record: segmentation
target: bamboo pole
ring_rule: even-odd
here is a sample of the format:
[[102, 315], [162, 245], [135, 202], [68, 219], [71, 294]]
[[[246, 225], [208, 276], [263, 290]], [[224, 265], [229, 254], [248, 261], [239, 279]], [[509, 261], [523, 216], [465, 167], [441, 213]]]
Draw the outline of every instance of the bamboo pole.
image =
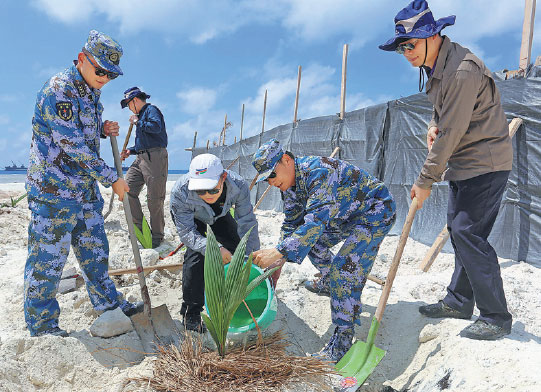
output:
[[266, 112], [267, 96], [267, 89], [265, 90], [264, 101], [264, 106], [263, 111], [262, 124], [261, 135], [264, 131], [265, 121]]
[[533, 39], [536, 2], [536, 0], [525, 0], [524, 20], [523, 24], [522, 39], [520, 54], [519, 69], [525, 72], [528, 67], [530, 63], [532, 43]]
[[341, 119], [345, 118], [344, 117], [345, 112], [346, 90], [346, 84], [347, 64], [348, 44], [344, 44], [343, 51], [342, 71], [341, 92], [340, 118]]
[[[427, 272], [430, 268], [450, 236], [448, 229], [447, 224], [446, 224], [439, 234], [431, 247], [421, 262], [419, 267], [423, 272]], [[520, 118], [514, 118], [509, 124], [509, 134], [510, 138], [514, 138], [513, 137], [524, 121]]]
[[243, 137], [243, 130], [244, 114], [245, 106], [246, 105], [242, 104], [241, 122], [240, 131], [240, 141], [242, 141]]
[[194, 137], [193, 144], [192, 148], [185, 148], [185, 151], [191, 151], [192, 153], [192, 157], [195, 150], [197, 135], [197, 131], [194, 132]]
[[298, 70], [298, 74], [297, 87], [296, 94], [294, 112], [294, 116], [293, 123], [294, 125], [297, 121], [298, 104], [299, 100], [300, 85], [301, 81], [301, 76], [302, 68], [299, 64]]
[[227, 124], [227, 114], [225, 114], [224, 124], [223, 131], [223, 136], [222, 145], [225, 145], [226, 134]]

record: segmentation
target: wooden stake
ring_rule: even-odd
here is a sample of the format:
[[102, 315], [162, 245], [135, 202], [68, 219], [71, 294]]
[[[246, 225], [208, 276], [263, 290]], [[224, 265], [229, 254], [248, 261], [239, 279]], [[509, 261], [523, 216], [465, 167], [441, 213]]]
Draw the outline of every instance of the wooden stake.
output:
[[242, 104], [242, 111], [241, 118], [240, 135], [240, 141], [242, 141], [243, 137], [243, 129], [244, 113], [245, 106], [246, 105]]
[[524, 72], [528, 67], [530, 63], [531, 52], [533, 36], [534, 28], [535, 11], [536, 5], [536, 0], [525, 0], [525, 7], [521, 47], [520, 54], [519, 69]]
[[[445, 244], [449, 238], [450, 235], [447, 228], [446, 224], [423, 259], [419, 267], [422, 271], [426, 272], [428, 271]], [[524, 121], [520, 118], [514, 118], [509, 124], [509, 134], [510, 138], [514, 138], [513, 137]]]
[[224, 121], [223, 134], [223, 138], [222, 145], [225, 145], [226, 132], [227, 126], [227, 115], [226, 113]]
[[267, 96], [267, 88], [265, 91], [264, 101], [263, 116], [262, 122], [262, 126], [261, 135], [264, 131], [265, 121], [266, 112]]
[[192, 148], [185, 148], [185, 151], [191, 151], [192, 153], [192, 157], [195, 150], [197, 135], [197, 131], [194, 132], [194, 137], [193, 144]]
[[347, 64], [348, 44], [344, 44], [343, 51], [342, 73], [341, 92], [340, 118], [341, 119], [345, 118], [344, 117], [345, 111], [346, 89], [346, 84]]
[[297, 121], [297, 117], [298, 105], [300, 88], [301, 78], [301, 74], [302, 68], [299, 64], [298, 71], [298, 75], [297, 86], [295, 103], [294, 112], [294, 116], [293, 123], [295, 124]]

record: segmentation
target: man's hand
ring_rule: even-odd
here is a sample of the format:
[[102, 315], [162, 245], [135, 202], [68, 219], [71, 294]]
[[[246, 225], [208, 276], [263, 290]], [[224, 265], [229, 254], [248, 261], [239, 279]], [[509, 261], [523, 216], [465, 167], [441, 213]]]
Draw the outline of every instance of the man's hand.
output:
[[103, 124], [103, 131], [105, 136], [118, 136], [119, 134], [119, 126], [118, 122], [106, 120]]
[[123, 201], [124, 195], [124, 193], [129, 191], [129, 187], [127, 183], [124, 179], [120, 178], [112, 184], [112, 188], [114, 193], [117, 194], [120, 201]]
[[430, 152], [432, 148], [432, 146], [439, 132], [439, 129], [436, 127], [432, 127], [428, 130], [427, 137], [427, 141], [428, 151]]
[[412, 201], [414, 197], [417, 197], [418, 203], [418, 210], [422, 208], [423, 203], [429, 196], [431, 192], [431, 189], [424, 189], [414, 184], [411, 189], [410, 196], [411, 194], [411, 197]]
[[128, 150], [122, 150], [120, 156], [122, 161], [126, 159], [126, 158], [130, 156], [130, 151]]
[[129, 119], [130, 124], [136, 124], [138, 120], [138, 115], [134, 114], [132, 114]]
[[[280, 252], [275, 248], [268, 249], [264, 249], [252, 252], [253, 258], [253, 264], [258, 265], [261, 269], [266, 269], [269, 267], [275, 267], [284, 264], [285, 260]], [[279, 261], [279, 263], [275, 263]]]
[[232, 258], [232, 255], [224, 246], [220, 247], [220, 251], [224, 265], [230, 263]]

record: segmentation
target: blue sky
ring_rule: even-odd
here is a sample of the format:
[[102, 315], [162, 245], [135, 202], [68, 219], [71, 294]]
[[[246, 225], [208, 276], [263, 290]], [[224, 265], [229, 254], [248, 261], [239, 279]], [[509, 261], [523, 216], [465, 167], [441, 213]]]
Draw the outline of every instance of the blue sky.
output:
[[[169, 168], [187, 169], [191, 155], [183, 149], [192, 145], [194, 131], [198, 130], [198, 146], [205, 146], [207, 139], [217, 141], [226, 114], [231, 122], [226, 143], [232, 145], [235, 134], [239, 138], [242, 103], [245, 107], [243, 134], [246, 138], [261, 131], [264, 91], [268, 90], [265, 130], [293, 121], [298, 65], [303, 67], [298, 117], [304, 119], [337, 113], [340, 108], [340, 86], [343, 43], [349, 43], [346, 112], [417, 92], [418, 70], [411, 67], [401, 56], [379, 50], [377, 46], [392, 36], [394, 15], [409, 2], [394, 0], [296, 0], [250, 1], [212, 0], [202, 1], [144, 0], [0, 0], [1, 65], [0, 82], [0, 168], [13, 162], [27, 164], [31, 135], [31, 122], [37, 92], [48, 78], [71, 65], [92, 29], [106, 32], [122, 44], [124, 51], [120, 64], [125, 74], [103, 87], [101, 100], [105, 108], [103, 119], [119, 121], [121, 128], [121, 144], [128, 127], [129, 109], [121, 110], [119, 102], [125, 89], [137, 85], [152, 96], [149, 102], [158, 106], [164, 114], [169, 137]], [[456, 24], [443, 30], [450, 38], [468, 47], [494, 71], [518, 68], [524, 9], [524, 0], [433, 0], [428, 2], [436, 19], [453, 14], [457, 16]], [[540, 54], [541, 32], [535, 32], [532, 53], [533, 60]], [[102, 156], [112, 166], [112, 158], [109, 142], [102, 141]]]

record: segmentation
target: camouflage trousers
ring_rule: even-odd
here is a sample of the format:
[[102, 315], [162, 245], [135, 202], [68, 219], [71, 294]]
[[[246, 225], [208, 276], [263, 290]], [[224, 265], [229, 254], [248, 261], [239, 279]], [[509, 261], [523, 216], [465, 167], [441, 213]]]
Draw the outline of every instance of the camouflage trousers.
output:
[[[361, 294], [378, 252], [381, 243], [386, 235], [391, 229], [396, 219], [394, 201], [387, 201], [383, 209], [376, 214], [365, 216], [357, 222], [352, 222], [338, 226], [330, 222], [327, 227], [308, 255], [311, 262], [322, 274], [321, 282], [329, 288], [330, 294], [331, 316], [334, 325], [346, 327], [351, 327], [355, 324], [360, 325], [360, 315], [362, 311], [361, 300]], [[342, 241], [345, 241], [337, 254], [333, 255], [330, 248]], [[390, 218], [381, 219], [385, 216]]]
[[105, 231], [102, 213], [103, 201], [68, 207], [58, 206], [53, 207], [47, 204], [30, 201], [31, 217], [28, 230], [28, 256], [24, 273], [24, 308], [25, 320], [31, 336], [58, 326], [60, 310], [56, 295], [65, 263], [72, 245], [79, 264], [91, 302], [95, 310], [104, 311], [120, 306], [124, 311], [132, 307], [116, 289], [108, 274], [108, 262], [109, 246]]

